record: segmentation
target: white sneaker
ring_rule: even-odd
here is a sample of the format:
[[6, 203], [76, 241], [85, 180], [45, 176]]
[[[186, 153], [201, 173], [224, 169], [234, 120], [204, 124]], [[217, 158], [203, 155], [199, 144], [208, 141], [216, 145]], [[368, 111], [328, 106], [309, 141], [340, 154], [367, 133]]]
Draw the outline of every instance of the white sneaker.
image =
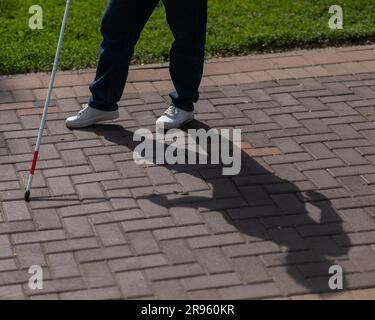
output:
[[114, 111], [104, 111], [97, 109], [93, 108], [86, 104], [82, 110], [76, 115], [66, 119], [66, 126], [69, 128], [81, 128], [85, 127], [90, 126], [98, 122], [105, 121], [114, 120], [119, 118], [119, 114], [118, 110]]
[[176, 128], [178, 128], [191, 121], [194, 120], [194, 113], [180, 109], [172, 105], [163, 113], [163, 115], [157, 119], [156, 124], [157, 127], [167, 129], [165, 130]]

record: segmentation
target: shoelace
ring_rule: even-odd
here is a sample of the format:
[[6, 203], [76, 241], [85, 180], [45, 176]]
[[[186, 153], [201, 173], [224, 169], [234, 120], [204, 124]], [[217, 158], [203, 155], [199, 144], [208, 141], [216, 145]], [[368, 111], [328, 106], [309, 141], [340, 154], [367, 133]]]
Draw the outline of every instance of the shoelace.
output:
[[87, 111], [88, 107], [88, 105], [86, 106], [81, 110], [78, 112], [78, 117], [80, 117]]
[[175, 116], [175, 106], [172, 105], [163, 113], [168, 116], [173, 117]]

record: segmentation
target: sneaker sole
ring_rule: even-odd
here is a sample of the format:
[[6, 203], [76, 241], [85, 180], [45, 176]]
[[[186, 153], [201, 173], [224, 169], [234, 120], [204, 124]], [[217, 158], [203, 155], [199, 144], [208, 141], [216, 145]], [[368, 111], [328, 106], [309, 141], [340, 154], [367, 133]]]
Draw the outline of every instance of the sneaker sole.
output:
[[76, 124], [66, 122], [66, 126], [71, 129], [75, 129], [88, 127], [97, 123], [105, 122], [107, 121], [111, 121], [115, 120], [119, 118], [119, 112], [117, 111], [113, 113], [112, 113], [104, 118], [103, 117], [99, 117], [95, 119], [91, 119], [83, 122], [83, 121]]

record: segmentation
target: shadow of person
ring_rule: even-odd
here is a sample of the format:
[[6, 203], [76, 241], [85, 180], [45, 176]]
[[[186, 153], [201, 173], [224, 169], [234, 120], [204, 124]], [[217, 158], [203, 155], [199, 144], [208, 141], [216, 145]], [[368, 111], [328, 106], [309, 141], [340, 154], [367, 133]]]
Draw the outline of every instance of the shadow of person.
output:
[[[193, 208], [205, 213], [215, 221], [219, 221], [217, 215], [223, 217], [224, 228], [214, 228], [212, 232], [218, 234], [240, 232], [245, 239], [245, 243], [232, 244], [223, 248], [231, 259], [255, 255], [261, 258], [267, 269], [267, 281], [274, 281], [285, 295], [291, 295], [309, 293], [335, 293], [329, 286], [330, 278], [335, 274], [329, 274], [330, 267], [334, 265], [342, 266], [344, 272], [348, 261], [349, 239], [345, 233], [342, 219], [333, 207], [329, 199], [321, 192], [314, 190], [311, 183], [302, 190], [294, 183], [282, 178], [283, 172], [274, 173], [272, 168], [241, 150], [241, 171], [235, 176], [223, 176], [223, 164], [161, 164], [175, 174], [183, 174], [186, 184], [185, 189], [180, 192], [142, 195], [141, 198], [168, 209]], [[121, 125], [99, 125], [82, 130], [94, 132], [110, 143], [124, 146], [133, 152], [141, 142], [135, 142], [133, 138], [134, 133], [125, 129]], [[207, 131], [212, 129], [200, 121], [194, 121], [181, 130], [186, 133], [189, 129], [202, 129]], [[199, 190], [189, 189], [189, 181], [200, 181], [199, 185], [208, 186]], [[161, 142], [165, 151], [166, 143], [152, 139], [154, 149]], [[154, 154], [152, 159], [147, 159], [151, 164], [157, 161]], [[205, 151], [210, 154], [210, 143], [207, 143]], [[186, 159], [189, 152], [195, 152], [188, 149]], [[252, 281], [260, 281], [255, 277]], [[205, 221], [210, 226], [210, 220]], [[249, 271], [253, 266], [249, 264]]]

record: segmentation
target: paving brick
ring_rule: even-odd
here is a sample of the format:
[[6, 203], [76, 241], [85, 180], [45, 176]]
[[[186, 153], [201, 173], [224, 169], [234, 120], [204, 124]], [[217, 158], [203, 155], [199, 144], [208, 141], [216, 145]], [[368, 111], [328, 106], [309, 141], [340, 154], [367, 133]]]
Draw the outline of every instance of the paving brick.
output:
[[248, 111], [245, 111], [245, 113], [253, 122], [254, 123], [258, 124], [259, 123], [263, 123], [272, 122], [272, 120], [264, 111], [260, 110], [252, 110]]
[[171, 300], [183, 300], [187, 299], [187, 294], [178, 280], [169, 280], [165, 281], [160, 281], [154, 282], [150, 285], [155, 293], [157, 299], [166, 300], [164, 299]]
[[202, 220], [197, 212], [198, 211], [193, 208], [171, 208], [170, 211], [177, 224], [182, 226], [183, 225], [197, 224], [202, 223]]
[[43, 242], [57, 240], [65, 239], [65, 233], [61, 230], [44, 230], [46, 231], [29, 232], [25, 232], [12, 234], [13, 243], [16, 244], [32, 243], [39, 242]]
[[15, 259], [11, 258], [9, 259], [2, 259], [0, 262], [0, 272], [6, 271], [10, 271], [18, 269], [17, 268], [15, 261]]
[[304, 120], [301, 120], [301, 123], [308, 129], [313, 133], [317, 133], [315, 134], [322, 133], [327, 133], [331, 132], [331, 129], [319, 119], [308, 119]]
[[186, 238], [204, 235], [208, 235], [208, 231], [206, 227], [202, 225], [196, 225], [198, 226], [193, 226], [179, 227], [156, 230], [154, 232], [155, 237], [159, 240], [165, 240], [182, 238]]
[[72, 184], [69, 178], [67, 177], [57, 177], [55, 178], [51, 178], [47, 179], [49, 185], [52, 192], [55, 196], [61, 195], [65, 195], [74, 194], [76, 193]]
[[104, 225], [99, 225], [95, 226], [96, 232], [98, 236], [99, 240], [100, 239], [104, 246], [112, 246], [116, 245], [125, 244], [126, 242], [124, 235], [119, 225], [117, 224], [102, 224]]
[[351, 260], [355, 265], [359, 267], [360, 271], [363, 272], [375, 270], [375, 255], [368, 246], [356, 246], [352, 248], [351, 248], [348, 253]]
[[72, 88], [66, 87], [62, 88], [55, 88], [54, 93], [58, 99], [64, 98], [68, 98], [75, 97], [75, 94]]
[[108, 172], [89, 174], [81, 175], [72, 177], [73, 183], [76, 184], [93, 182], [109, 180], [116, 179], [120, 178], [120, 174], [118, 172], [114, 171], [108, 171]]
[[126, 298], [134, 298], [149, 295], [152, 293], [150, 289], [147, 284], [146, 280], [141, 272], [137, 271], [129, 271], [131, 272], [117, 273], [116, 278], [120, 287], [121, 291]]
[[216, 112], [216, 108], [213, 106], [209, 100], [202, 100], [202, 99], [196, 104], [195, 108], [198, 113], [214, 113]]
[[60, 297], [65, 300], [109, 300], [120, 299], [123, 297], [118, 288], [116, 287], [107, 287], [103, 288], [99, 288], [86, 290], [81, 290], [68, 292], [64, 292], [60, 293]]
[[272, 99], [265, 91], [265, 90], [260, 89], [256, 89], [254, 90], [249, 90], [245, 92], [247, 96], [249, 96], [253, 101], [257, 102], [261, 102], [273, 100]]
[[[273, 147], [273, 145], [268, 137], [264, 133], [260, 132], [255, 132], [257, 133], [245, 134], [244, 137], [248, 143], [249, 142], [251, 146], [251, 148], [255, 148], [258, 149], [262, 147]], [[245, 144], [243, 147], [244, 149], [248, 149]]]
[[375, 183], [375, 174], [367, 174], [362, 176], [363, 178], [366, 182], [366, 183], [370, 185]]
[[88, 237], [93, 235], [93, 232], [92, 227], [87, 217], [73, 217], [69, 218], [64, 218], [63, 221], [67, 234], [72, 238]]
[[230, 234], [214, 235], [210, 236], [196, 237], [188, 240], [189, 243], [192, 248], [201, 248], [214, 247], [218, 246], [236, 244], [243, 243], [245, 240], [241, 237], [239, 233], [228, 233]]
[[305, 153], [293, 153], [295, 154], [282, 155], [265, 157], [264, 160], [269, 164], [276, 164], [304, 162], [305, 161], [311, 160], [311, 156], [309, 154]]
[[177, 264], [194, 262], [195, 258], [193, 252], [189, 247], [185, 239], [177, 239], [175, 240], [171, 240], [161, 241], [160, 244], [162, 251], [166, 256], [169, 262], [173, 264]]
[[45, 260], [44, 253], [40, 244], [34, 243], [36, 244], [29, 244], [19, 245], [15, 246], [14, 251], [16, 254], [17, 259], [22, 269], [23, 268], [27, 269], [29, 268], [33, 265], [46, 266], [46, 262]]
[[158, 217], [167, 216], [169, 215], [168, 211], [162, 203], [161, 204], [157, 203], [157, 199], [155, 202], [150, 199], [142, 199], [137, 201], [140, 207], [147, 217]]
[[214, 234], [219, 234], [235, 232], [236, 228], [232, 225], [228, 223], [228, 217], [222, 213], [217, 211], [210, 211], [208, 212], [204, 212], [201, 214], [203, 218], [205, 223]]
[[59, 209], [63, 217], [86, 215], [96, 213], [111, 211], [111, 209], [108, 203], [106, 202], [97, 202], [95, 203], [89, 204], [85, 204], [73, 206], [63, 207]]
[[60, 152], [60, 153], [65, 164], [68, 166], [80, 165], [88, 163], [87, 162], [87, 160], [85, 156], [82, 151], [83, 150], [78, 149], [75, 149], [71, 150], [65, 150]]
[[47, 256], [49, 266], [50, 266], [52, 273], [55, 278], [59, 278], [79, 276], [80, 274], [75, 260], [72, 253], [64, 253], [60, 254], [51, 254]]
[[117, 210], [122, 209], [127, 209], [136, 208], [137, 206], [136, 201], [133, 199], [129, 197], [129, 191], [115, 190], [110, 190], [112, 191], [107, 191], [108, 198], [110, 198], [110, 202], [113, 207]]
[[309, 283], [303, 277], [301, 273], [293, 265], [288, 267], [278, 267], [270, 269], [269, 270], [276, 285], [286, 295], [297, 294], [307, 293], [309, 290]]
[[99, 248], [85, 249], [76, 252], [77, 259], [81, 262], [91, 262], [110, 259], [120, 258], [132, 256], [133, 254], [128, 246], [124, 245], [118, 245], [120, 246], [115, 246], [103, 248]]
[[173, 176], [167, 168], [163, 167], [148, 167], [146, 171], [149, 176], [154, 183], [155, 184], [161, 184], [174, 183], [175, 181], [174, 177]]
[[76, 185], [76, 188], [79, 195], [82, 199], [87, 200], [94, 199], [92, 200], [103, 199], [104, 195], [99, 183], [90, 183], [88, 184], [84, 184]]
[[15, 171], [12, 165], [2, 165], [0, 170], [1, 176], [0, 180], [2, 181], [13, 180], [17, 180], [16, 172]]
[[25, 297], [21, 285], [11, 285], [9, 286], [1, 286], [0, 289], [0, 299], [5, 300], [21, 300], [25, 299]]
[[274, 284], [269, 282], [270, 283], [265, 283], [248, 285], [236, 286], [223, 289], [220, 289], [220, 292], [224, 299], [236, 300], [249, 299], [253, 299], [266, 298], [280, 296], [281, 294], [280, 290]]
[[220, 295], [219, 289], [203, 289], [201, 290], [197, 290], [189, 292], [187, 292], [189, 299], [198, 300], [209, 300], [211, 301], [216, 300], [220, 300], [224, 298]]
[[76, 239], [57, 241], [51, 241], [44, 244], [45, 252], [48, 253], [54, 253], [67, 252], [79, 250], [89, 249], [96, 248], [99, 246], [95, 238], [79, 238], [81, 239]]
[[286, 114], [282, 115], [278, 115], [272, 116], [273, 120], [277, 122], [281, 127], [286, 128], [291, 128], [300, 127], [301, 125], [295, 118], [290, 115]]
[[358, 115], [358, 112], [348, 104], [344, 102], [337, 102], [339, 103], [334, 103], [328, 104], [328, 107], [334, 111], [337, 115], [341, 116], [345, 116]]
[[293, 139], [287, 138], [275, 138], [277, 139], [272, 139], [272, 143], [284, 153], [291, 153], [302, 152], [303, 150]]
[[194, 253], [198, 262], [207, 272], [211, 274], [218, 273], [222, 273], [232, 271], [233, 269], [231, 265], [225, 256], [220, 248], [206, 248], [204, 249], [197, 249]]
[[251, 243], [247, 244], [233, 245], [224, 247], [223, 249], [227, 256], [232, 258], [237, 257], [253, 256], [256, 255], [270, 253], [275, 253], [280, 252], [280, 250], [279, 246], [278, 246], [272, 242], [268, 241], [262, 241], [260, 242]]
[[291, 182], [297, 181], [301, 181], [306, 180], [306, 178], [296, 167], [291, 164], [284, 164], [280, 165], [275, 165], [271, 167], [275, 170], [275, 172], [280, 178], [285, 179]]
[[204, 276], [192, 277], [188, 279], [183, 279], [182, 282], [187, 291], [213, 288], [218, 288], [231, 286], [235, 285], [239, 285], [241, 283], [239, 279], [236, 274], [232, 273], [223, 274]]
[[312, 155], [317, 159], [322, 159], [331, 158], [335, 157], [335, 154], [326, 147], [325, 144], [318, 142], [314, 143], [303, 144], [302, 147], [304, 148]]
[[201, 275], [205, 273], [201, 266], [197, 264], [181, 264], [183, 265], [165, 266], [146, 270], [146, 276], [151, 280], [155, 281], [164, 280], [175, 279], [194, 276]]
[[62, 168], [56, 168], [45, 170], [43, 172], [45, 177], [57, 177], [73, 175], [84, 174], [92, 171], [90, 169], [88, 166], [85, 165], [83, 166], [66, 167]]
[[231, 262], [235, 270], [240, 277], [243, 283], [247, 283], [266, 282], [270, 281], [271, 279], [269, 275], [266, 270], [266, 267], [258, 257], [240, 257], [242, 258], [231, 259]]
[[85, 148], [94, 147], [98, 147], [102, 145], [100, 141], [98, 140], [82, 140], [84, 141], [69, 142], [65, 142], [57, 143], [56, 146], [59, 151], [65, 150], [69, 150]]
[[105, 262], [94, 262], [92, 263], [86, 263], [81, 265], [81, 269], [82, 271], [83, 277], [87, 283], [90, 288], [109, 286], [115, 285], [114, 279], [109, 268], [108, 267]]
[[284, 214], [292, 215], [290, 214], [292, 214], [304, 212], [304, 206], [303, 204], [298, 197], [294, 194], [281, 194], [279, 195], [272, 195], [273, 200], [278, 206]]
[[160, 266], [164, 266], [168, 264], [164, 256], [160, 254], [151, 254], [149, 255], [116, 259], [108, 261], [109, 266], [113, 272], [127, 271], [134, 270], [146, 269]]
[[337, 141], [327, 141], [326, 143], [327, 147], [331, 149], [348, 148], [353, 148], [369, 146], [370, 144], [370, 142], [368, 140], [364, 139], [351, 139], [353, 140], [348, 139], [347, 140]]
[[353, 196], [355, 196], [366, 195], [366, 194], [370, 195], [374, 192], [372, 187], [368, 185], [368, 181], [360, 176], [348, 176], [346, 177], [342, 177], [338, 179], [342, 185], [343, 186], [347, 188]]
[[373, 218], [367, 213], [362, 209], [349, 209], [347, 210], [341, 210], [340, 213], [342, 213], [344, 218], [353, 226], [356, 231], [364, 231], [375, 230], [375, 222]]
[[31, 219], [31, 217], [28, 209], [24, 201], [7, 201], [2, 203], [3, 207], [6, 217], [7, 221], [11, 221], [26, 220]]
[[328, 169], [330, 172], [334, 177], [342, 177], [346, 176], [357, 175], [375, 173], [375, 167], [371, 165], [358, 165], [356, 166], [348, 167], [332, 168]]
[[373, 289], [365, 289], [363, 290], [354, 290], [352, 293], [352, 294], [356, 300], [374, 300], [375, 298], [375, 290]]
[[271, 199], [264, 189], [264, 188], [256, 186], [248, 186], [246, 187], [240, 187], [240, 190], [243, 196], [251, 206], [257, 206], [268, 205], [272, 204], [272, 200]]
[[302, 250], [307, 249], [306, 245], [303, 239], [298, 233], [298, 232], [294, 230], [291, 228], [285, 228], [281, 229], [277, 229], [267, 230], [270, 235], [271, 240], [278, 244], [284, 248], [286, 248], [289, 250]]
[[131, 221], [124, 222], [122, 225], [126, 232], [130, 232], [146, 230], [150, 230], [170, 227], [174, 225], [173, 221], [168, 217], [165, 217], [161, 218], [153, 218], [143, 219]]
[[6, 103], [13, 102], [13, 98], [11, 92], [5, 91], [1, 91], [0, 94], [0, 103]]
[[0, 124], [18, 123], [18, 118], [16, 112], [13, 110], [1, 110], [0, 113]]
[[331, 188], [336, 187], [339, 185], [337, 181], [325, 170], [313, 170], [309, 171], [305, 171], [304, 173], [309, 179], [313, 181], [315, 185], [319, 188]]
[[334, 132], [340, 136], [340, 138], [344, 140], [349, 139], [362, 138], [362, 136], [357, 132], [349, 125], [345, 124], [341, 124], [343, 125], [331, 125], [330, 127]]
[[332, 200], [333, 205], [337, 208], [339, 209], [358, 208], [362, 207], [373, 206], [374, 205], [375, 197], [371, 195], [367, 196], [358, 196], [355, 198], [350, 198], [336, 199]]
[[367, 272], [365, 273], [361, 273], [351, 274], [347, 275], [346, 280], [346, 287], [351, 289], [366, 288], [374, 286], [374, 280], [375, 272]]
[[121, 173], [125, 178], [132, 178], [145, 176], [145, 172], [144, 168], [138, 165], [132, 161], [128, 161], [126, 162], [121, 162], [117, 163], [117, 167], [118, 166]]
[[315, 160], [298, 163], [295, 164], [298, 169], [302, 171], [315, 170], [324, 170], [328, 168], [332, 168], [344, 166], [344, 162], [339, 159], [333, 158], [331, 159], [327, 159]]
[[35, 227], [32, 221], [15, 221], [13, 222], [1, 223], [0, 226], [0, 234], [3, 235], [16, 233], [21, 232], [31, 231], [35, 230]]
[[27, 139], [9, 139], [7, 142], [7, 144], [11, 154], [18, 154], [27, 153], [31, 152], [31, 148]]
[[96, 156], [90, 156], [89, 159], [91, 164], [96, 172], [109, 171], [116, 170], [116, 168], [110, 156], [106, 155], [100, 155]]
[[134, 249], [136, 253], [140, 255], [145, 254], [159, 253], [160, 249], [158, 244], [150, 231], [143, 231], [139, 232], [133, 232], [128, 234], [127, 237], [129, 240], [129, 242]]
[[0, 235], [0, 247], [2, 248], [0, 252], [0, 257], [5, 258], [5, 257], [9, 257], [13, 256], [13, 252], [12, 250], [10, 241], [8, 236], [6, 235]]

